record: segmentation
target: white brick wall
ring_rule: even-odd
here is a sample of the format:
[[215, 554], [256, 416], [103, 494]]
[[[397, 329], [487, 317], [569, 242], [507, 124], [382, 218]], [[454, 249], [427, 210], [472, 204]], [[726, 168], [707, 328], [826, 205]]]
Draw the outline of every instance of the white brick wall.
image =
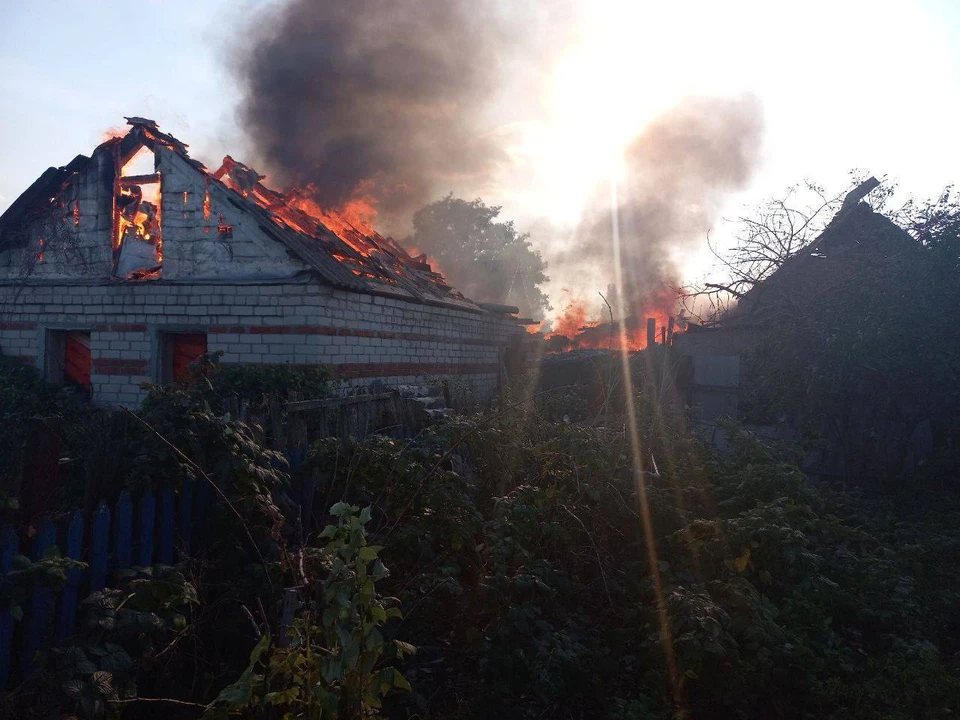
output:
[[[134, 283], [70, 284], [66, 282], [24, 286], [14, 300], [12, 286], [0, 286], [0, 352], [41, 365], [46, 331], [65, 327], [90, 330], [94, 402], [105, 405], [136, 405], [142, 398], [141, 381], [158, 381], [159, 333], [178, 331], [206, 331], [210, 351], [223, 351], [223, 363], [264, 363], [329, 364], [352, 382], [368, 383], [377, 378], [391, 384], [412, 383], [417, 376], [456, 375], [482, 399], [489, 396], [496, 384], [500, 350], [521, 329], [494, 316], [336, 290], [315, 282], [248, 284], [178, 284], [166, 281]], [[121, 370], [108, 364], [130, 360]], [[111, 374], [97, 370], [109, 366]]]

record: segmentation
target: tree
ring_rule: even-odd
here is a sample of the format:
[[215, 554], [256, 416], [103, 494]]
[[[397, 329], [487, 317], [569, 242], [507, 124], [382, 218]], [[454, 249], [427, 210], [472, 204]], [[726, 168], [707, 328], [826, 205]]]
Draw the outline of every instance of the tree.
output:
[[519, 233], [511, 221], [498, 221], [501, 207], [487, 205], [479, 199], [468, 201], [450, 195], [425, 206], [413, 214], [414, 234], [405, 241], [407, 247], [426, 254], [436, 261], [449, 282], [468, 297], [478, 301], [518, 305], [522, 316], [538, 318], [549, 308], [548, 299], [539, 287], [549, 279], [545, 274], [546, 264], [539, 251], [533, 248], [528, 233]]
[[[695, 317], [705, 320], [716, 320], [737, 300], [777, 271], [785, 261], [811, 244], [836, 214], [848, 192], [859, 186], [866, 178], [860, 172], [851, 172], [851, 185], [836, 195], [828, 194], [822, 186], [808, 180], [787, 189], [782, 196], [769, 198], [733, 220], [735, 227], [732, 245], [728, 250], [720, 250], [708, 239], [710, 249], [718, 264], [716, 276], [712, 280], [685, 288], [684, 293], [687, 309]], [[892, 185], [882, 185], [871, 192], [871, 205], [878, 210], [882, 209], [895, 189]]]

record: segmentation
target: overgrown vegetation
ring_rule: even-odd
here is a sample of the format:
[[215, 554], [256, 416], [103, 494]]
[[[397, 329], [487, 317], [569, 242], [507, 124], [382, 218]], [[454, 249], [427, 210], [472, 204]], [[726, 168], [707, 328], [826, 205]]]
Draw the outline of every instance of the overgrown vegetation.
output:
[[[77, 438], [77, 430], [83, 423], [86, 409], [61, 388], [45, 382], [38, 371], [16, 359], [0, 355], [0, 435], [3, 439], [3, 450], [0, 454], [0, 479], [18, 477], [23, 463], [22, 451], [31, 430], [30, 419], [36, 417], [54, 417], [67, 422], [64, 434], [65, 449], [69, 452]], [[0, 483], [0, 499], [5, 495], [16, 495], [20, 489], [8, 483]]]
[[[416, 718], [879, 718], [951, 717], [960, 703], [960, 621], [955, 601], [960, 588], [960, 535], [949, 496], [924, 505], [813, 484], [786, 458], [745, 433], [732, 431], [731, 450], [721, 457], [699, 446], [641, 385], [637, 398], [638, 428], [580, 421], [583, 400], [567, 387], [529, 397], [522, 387], [488, 412], [446, 419], [403, 443], [378, 435], [355, 441], [317, 439], [302, 466], [291, 472], [282, 457], [261, 445], [256, 432], [224, 416], [209, 400], [207, 379], [193, 385], [154, 390], [137, 417], [121, 413], [103, 424], [127, 454], [115, 488], [208, 483], [213, 502], [197, 528], [197, 551], [174, 566], [143, 568], [111, 577], [107, 587], [84, 600], [77, 632], [67, 644], [41, 650], [41, 673], [9, 695], [2, 711], [17, 717], [48, 717], [53, 709], [83, 717]], [[322, 518], [315, 526], [299, 509], [305, 483]], [[630, 434], [637, 431], [647, 474], [637, 475]]]
[[[814, 202], [805, 205], [794, 192], [768, 202], [740, 220], [734, 247], [723, 259], [718, 281], [690, 291], [690, 298], [716, 300], [710, 321], [749, 337], [740, 348], [743, 364], [740, 417], [757, 425], [785, 425], [803, 441], [810, 452], [808, 468], [868, 487], [902, 488], [908, 485], [941, 490], [953, 483], [960, 436], [960, 391], [956, 371], [960, 358], [960, 330], [952, 310], [960, 301], [960, 202], [951, 187], [929, 202], [913, 200], [889, 210], [893, 187], [882, 185], [866, 196], [869, 203], [889, 220], [854, 206], [823, 248], [811, 254], [812, 245], [840, 208], [844, 196], [830, 197], [812, 184], [807, 189]], [[732, 308], [723, 301], [739, 300]]]

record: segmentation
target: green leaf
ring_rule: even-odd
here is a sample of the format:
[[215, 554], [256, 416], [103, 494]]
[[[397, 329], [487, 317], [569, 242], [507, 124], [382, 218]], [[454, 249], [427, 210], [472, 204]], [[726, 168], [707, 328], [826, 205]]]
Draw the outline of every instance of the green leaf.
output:
[[252, 684], [255, 667], [264, 653], [268, 649], [270, 642], [270, 634], [265, 632], [251, 653], [249, 666], [241, 675], [236, 682], [226, 687], [220, 692], [215, 700], [207, 706], [208, 710], [219, 703], [224, 703], [237, 706], [245, 706], [250, 700], [252, 693]]
[[414, 655], [418, 649], [413, 645], [403, 641], [396, 640], [394, 641], [397, 651], [398, 657], [402, 658], [408, 655]]
[[356, 507], [344, 502], [339, 502], [330, 507], [330, 514], [338, 518], [356, 511]]
[[410, 684], [404, 677], [400, 672], [395, 670], [393, 676], [393, 685], [394, 687], [408, 691], [412, 691], [412, 688]]
[[272, 692], [265, 695], [263, 699], [264, 704], [273, 705], [283, 705], [292, 702], [298, 698], [300, 694], [300, 688], [296, 686], [292, 686], [281, 691]]
[[269, 646], [271, 637], [269, 633], [264, 633], [251, 653], [250, 660], [250, 665], [251, 667], [255, 666]]
[[379, 552], [382, 548], [382, 546], [365, 546], [358, 551], [358, 559], [364, 562], [368, 562], [376, 559]]
[[381, 633], [374, 627], [367, 635], [364, 642], [364, 646], [367, 651], [372, 650], [383, 645], [383, 638]]
[[252, 690], [251, 688], [253, 672], [249, 666], [241, 675], [236, 682], [226, 687], [219, 693], [217, 697], [207, 708], [210, 708], [217, 704], [222, 703], [238, 706], [244, 706], [249, 702]]

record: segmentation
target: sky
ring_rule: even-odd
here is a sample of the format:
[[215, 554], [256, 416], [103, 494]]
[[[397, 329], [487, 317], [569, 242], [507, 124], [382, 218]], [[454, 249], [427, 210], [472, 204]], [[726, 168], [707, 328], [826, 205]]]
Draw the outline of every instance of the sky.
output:
[[[549, 66], [537, 69], [537, 102], [516, 103], [517, 94], [530, 91], [507, 81], [489, 109], [489, 132], [504, 136], [510, 159], [482, 188], [450, 189], [479, 194], [523, 228], [574, 225], [590, 196], [616, 166], [619, 151], [657, 115], [688, 95], [754, 96], [762, 106], [764, 130], [760, 156], [748, 188], [726, 199], [724, 217], [806, 178], [841, 190], [851, 169], [863, 169], [898, 182], [902, 192], [928, 197], [955, 180], [960, 163], [960, 4], [951, 0], [748, 0], [667, 2], [584, 0], [577, 27], [549, 52]], [[253, 0], [151, 0], [136, 4], [106, 0], [0, 0], [0, 213], [47, 167], [64, 165], [79, 153], [89, 154], [109, 127], [123, 127], [125, 114], [149, 117], [191, 146], [193, 156], [216, 168], [226, 152], [242, 159], [249, 146], [237, 119], [240, 96], [231, 59], [243, 51], [247, 28], [270, 3]], [[685, 273], [693, 275], [705, 269], [705, 253], [687, 258]], [[533, 238], [549, 261], [553, 237], [544, 232]]]

